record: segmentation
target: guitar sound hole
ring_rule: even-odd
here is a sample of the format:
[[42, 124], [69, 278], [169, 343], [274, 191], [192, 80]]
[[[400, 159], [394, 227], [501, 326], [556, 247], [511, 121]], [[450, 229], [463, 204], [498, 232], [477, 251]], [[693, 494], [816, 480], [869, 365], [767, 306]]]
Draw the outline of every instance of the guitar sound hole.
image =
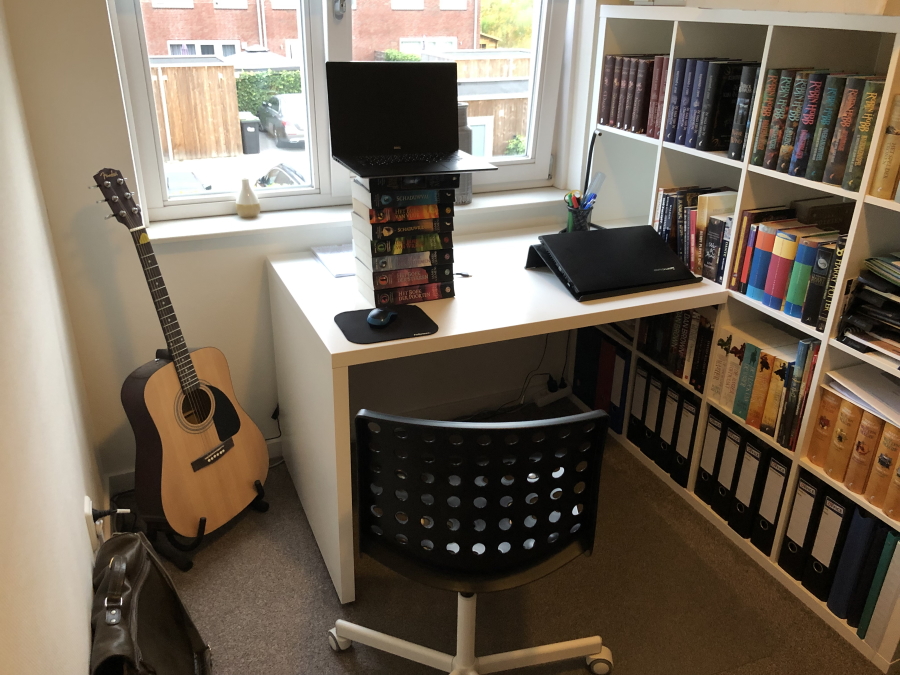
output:
[[186, 421], [192, 425], [199, 425], [206, 421], [211, 411], [212, 403], [210, 396], [204, 389], [197, 389], [185, 395], [182, 401], [182, 413]]

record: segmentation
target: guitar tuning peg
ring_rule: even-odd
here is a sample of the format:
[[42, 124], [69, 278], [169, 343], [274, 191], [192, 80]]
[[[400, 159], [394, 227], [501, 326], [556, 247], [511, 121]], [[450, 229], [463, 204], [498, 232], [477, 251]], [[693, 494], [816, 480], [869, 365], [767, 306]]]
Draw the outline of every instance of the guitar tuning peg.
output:
[[116, 214], [110, 214], [106, 216], [105, 215], [104, 220], [108, 220], [116, 217]]
[[90, 185], [89, 184], [88, 189], [99, 189], [99, 186], [95, 184], [94, 185]]
[[107, 200], [105, 199], [101, 199], [103, 200], [99, 200], [95, 201], [95, 204], [107, 203]]
[[125, 179], [121, 177], [116, 180], [117, 184], [122, 185], [124, 184], [125, 180]]
[[140, 213], [140, 207], [136, 205], [131, 209], [132, 213], [136, 215]]

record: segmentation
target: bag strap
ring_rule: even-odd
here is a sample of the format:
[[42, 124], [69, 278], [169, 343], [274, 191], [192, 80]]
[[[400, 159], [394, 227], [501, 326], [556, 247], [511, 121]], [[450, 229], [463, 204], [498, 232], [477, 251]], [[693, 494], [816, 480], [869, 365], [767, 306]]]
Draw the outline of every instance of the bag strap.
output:
[[123, 605], [122, 593], [126, 576], [126, 561], [124, 556], [119, 555], [115, 555], [110, 559], [107, 593], [104, 602], [104, 606], [106, 610], [105, 619], [107, 625], [117, 625], [121, 622]]

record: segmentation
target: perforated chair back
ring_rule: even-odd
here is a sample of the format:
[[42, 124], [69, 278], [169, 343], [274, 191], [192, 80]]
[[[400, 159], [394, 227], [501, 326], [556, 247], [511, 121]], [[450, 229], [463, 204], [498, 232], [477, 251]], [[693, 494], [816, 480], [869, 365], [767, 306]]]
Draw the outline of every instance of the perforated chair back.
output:
[[468, 423], [431, 421], [385, 415], [362, 409], [356, 417], [360, 543], [362, 551], [408, 578], [442, 589], [473, 593], [509, 589], [540, 578], [585, 553], [594, 547], [601, 464], [609, 417], [601, 411], [548, 420], [507, 423]]

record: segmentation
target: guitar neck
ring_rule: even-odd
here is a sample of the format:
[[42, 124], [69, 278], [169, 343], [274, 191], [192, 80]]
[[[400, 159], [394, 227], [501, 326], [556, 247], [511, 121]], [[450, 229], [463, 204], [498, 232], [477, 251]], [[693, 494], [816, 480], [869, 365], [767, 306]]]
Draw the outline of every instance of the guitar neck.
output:
[[186, 393], [195, 389], [200, 385], [164, 280], [160, 271], [154, 251], [144, 228], [141, 226], [130, 232], [134, 242], [166, 342], [169, 353], [175, 366], [182, 389]]

